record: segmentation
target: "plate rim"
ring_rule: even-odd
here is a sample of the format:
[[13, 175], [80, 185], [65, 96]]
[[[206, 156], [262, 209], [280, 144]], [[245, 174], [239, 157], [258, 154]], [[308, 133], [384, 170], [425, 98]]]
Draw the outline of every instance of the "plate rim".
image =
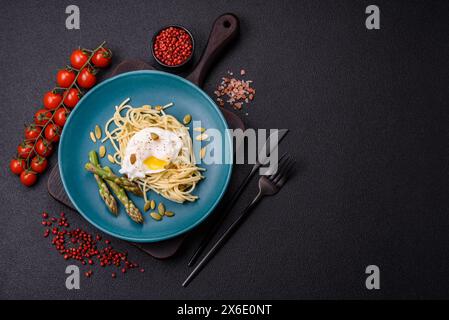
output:
[[[227, 172], [226, 182], [219, 195], [207, 212], [198, 220], [189, 226], [169, 235], [149, 238], [136, 238], [114, 232], [100, 226], [86, 215], [78, 206], [68, 190], [63, 172], [63, 167], [61, 164], [63, 163], [61, 150], [62, 148], [66, 130], [62, 130], [62, 132], [58, 147], [58, 160], [60, 177], [65, 191], [75, 208], [90, 224], [109, 235], [124, 240], [141, 243], [151, 243], [158, 242], [174, 238], [187, 232], [193, 229], [202, 223], [214, 210], [220, 202], [229, 186], [229, 184], [232, 174], [234, 165], [233, 161], [230, 161]], [[137, 70], [123, 73], [112, 77], [101, 82], [86, 93], [80, 100], [77, 105], [78, 105], [89, 96], [97, 90], [108, 83], [120, 78], [132, 75], [141, 74], [159, 74], [177, 79], [191, 87], [198, 92], [208, 100], [218, 114], [219, 118], [225, 127], [226, 134], [225, 134], [228, 144], [232, 149], [232, 140], [229, 131], [229, 127], [223, 115], [216, 104], [207, 93], [196, 85], [182, 77], [167, 72], [156, 70]], [[76, 106], [70, 113], [64, 126], [67, 127], [71, 122], [72, 115], [76, 113], [78, 109]]]

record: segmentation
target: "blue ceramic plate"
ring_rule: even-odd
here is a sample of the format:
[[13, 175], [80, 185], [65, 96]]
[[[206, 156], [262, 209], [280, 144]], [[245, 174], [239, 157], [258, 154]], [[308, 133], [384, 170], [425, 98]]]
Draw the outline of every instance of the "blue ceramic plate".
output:
[[[78, 211], [93, 225], [112, 236], [135, 242], [153, 242], [175, 237], [195, 227], [209, 215], [223, 196], [231, 176], [232, 164], [200, 165], [206, 169], [205, 179], [199, 183], [194, 191], [200, 198], [194, 203], [177, 204], [150, 192], [148, 197], [158, 202], [162, 200], [168, 210], [175, 212], [175, 216], [171, 218], [166, 217], [161, 221], [156, 221], [143, 211], [143, 199], [132, 195], [130, 197], [144, 214], [145, 222], [141, 225], [137, 224], [128, 217], [121, 204], [119, 216], [115, 217], [109, 213], [98, 193], [97, 185], [93, 176], [84, 169], [89, 150], [98, 150], [100, 142], [94, 144], [88, 136], [97, 124], [103, 128], [107, 120], [112, 117], [116, 106], [130, 96], [129, 104], [138, 107], [144, 104], [161, 105], [173, 102], [174, 106], [169, 108], [166, 112], [173, 115], [181, 122], [185, 114], [191, 114], [193, 120], [201, 120], [204, 128], [215, 128], [227, 133], [223, 135], [224, 156], [232, 157], [230, 139], [225, 120], [214, 102], [200, 89], [183, 78], [163, 72], [153, 71], [137, 71], [119, 75], [105, 81], [95, 87], [83, 97], [68, 119], [62, 134], [59, 149], [59, 164], [62, 181], [66, 191]], [[117, 174], [120, 166], [110, 164], [106, 157], [100, 160], [101, 164], [110, 166]], [[108, 140], [105, 144], [107, 151], [112, 152], [113, 148]]]

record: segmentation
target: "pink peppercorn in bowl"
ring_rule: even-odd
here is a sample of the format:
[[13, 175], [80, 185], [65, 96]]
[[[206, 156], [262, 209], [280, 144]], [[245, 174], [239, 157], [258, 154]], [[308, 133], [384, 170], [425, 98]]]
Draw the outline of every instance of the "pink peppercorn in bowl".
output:
[[194, 40], [190, 31], [182, 26], [176, 25], [172, 25], [163, 28], [154, 34], [151, 45], [152, 54], [156, 62], [161, 66], [167, 69], [180, 69], [187, 66], [192, 59], [194, 51]]

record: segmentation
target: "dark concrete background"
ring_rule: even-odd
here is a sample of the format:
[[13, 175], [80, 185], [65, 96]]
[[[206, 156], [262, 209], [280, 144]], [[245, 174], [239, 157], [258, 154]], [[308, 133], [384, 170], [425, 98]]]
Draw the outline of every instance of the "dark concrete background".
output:
[[[365, 27], [365, 9], [371, 1], [162, 1], [3, 1], [0, 13], [0, 82], [1, 112], [0, 141], [1, 149], [0, 298], [120, 299], [197, 298], [211, 299], [288, 298], [430, 298], [447, 297], [449, 289], [448, 147], [448, 107], [449, 7], [446, 1], [375, 1], [381, 10], [381, 31], [368, 31]], [[31, 122], [34, 111], [40, 107], [43, 93], [52, 88], [57, 69], [67, 64], [70, 51], [79, 45], [92, 48], [106, 39], [115, 54], [115, 64], [126, 58], [137, 58], [149, 61], [149, 43], [152, 33], [161, 26], [172, 23], [184, 24], [195, 34], [199, 51], [204, 47], [212, 22], [224, 12], [234, 12], [241, 18], [241, 38], [211, 72], [204, 89], [210, 94], [225, 71], [246, 69], [257, 90], [256, 101], [241, 114], [251, 128], [289, 128], [291, 132], [281, 148], [292, 153], [300, 163], [298, 173], [279, 195], [263, 202], [223, 249], [187, 289], [180, 287], [188, 271], [186, 263], [198, 239], [193, 237], [174, 258], [164, 261], [154, 260], [122, 241], [114, 240], [115, 247], [129, 250], [130, 257], [145, 267], [145, 274], [133, 272], [112, 281], [109, 273], [95, 267], [92, 279], [82, 278], [81, 291], [68, 291], [65, 287], [65, 268], [68, 264], [51, 247], [49, 239], [43, 239], [40, 213], [44, 210], [56, 215], [63, 209], [73, 225], [95, 231], [83, 218], [54, 201], [46, 192], [47, 173], [34, 188], [27, 189], [9, 172], [8, 163], [22, 137], [23, 123]], [[81, 31], [65, 30], [65, 7], [73, 2], [81, 8]], [[372, 263], [381, 268], [381, 291], [365, 290], [365, 267]], [[242, 208], [257, 191], [254, 180], [237, 207]], [[233, 188], [248, 168], [238, 166], [233, 182]]]

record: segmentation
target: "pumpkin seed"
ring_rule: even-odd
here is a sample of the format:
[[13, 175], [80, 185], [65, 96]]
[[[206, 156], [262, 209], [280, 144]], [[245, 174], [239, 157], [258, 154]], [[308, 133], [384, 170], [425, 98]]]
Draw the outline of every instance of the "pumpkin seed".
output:
[[151, 212], [150, 215], [154, 220], [160, 221], [162, 218], [160, 214], [159, 216], [159, 214], [155, 212]]
[[167, 217], [172, 217], [176, 214], [175, 213], [170, 211], [166, 211], [165, 214]]
[[110, 162], [114, 164], [115, 162], [114, 157], [112, 155], [108, 154], [107, 157]]
[[202, 133], [206, 131], [206, 129], [201, 127], [197, 127], [192, 130]]
[[100, 158], [103, 158], [104, 157], [106, 153], [106, 149], [104, 145], [101, 145], [99, 149], [99, 154]]
[[160, 139], [159, 138], [159, 135], [153, 132], [151, 132], [150, 137], [151, 135], [151, 139], [156, 140]]
[[151, 202], [147, 201], [144, 206], [144, 211], [147, 212], [150, 208], [150, 203]]
[[151, 200], [150, 205], [151, 209], [154, 210], [156, 205], [155, 201], [153, 200]]
[[163, 202], [159, 203], [158, 207], [158, 211], [160, 215], [164, 215], [165, 211], [165, 207], [163, 203], [161, 203]]
[[90, 132], [90, 139], [94, 142], [92, 143], [96, 143], [96, 138], [93, 132]]
[[96, 124], [95, 129], [95, 136], [97, 139], [101, 139], [102, 133], [101, 129], [98, 124], [97, 126]]
[[134, 153], [130, 155], [130, 163], [133, 164], [136, 162], [136, 153], [135, 155]]
[[202, 141], [208, 139], [208, 135], [206, 134], [202, 134], [198, 135], [195, 139], [198, 141]]
[[162, 110], [162, 106], [158, 105], [160, 106], [156, 106], [155, 109], [156, 111], [160, 112]]
[[184, 124], [187, 125], [191, 122], [192, 118], [190, 114], [188, 114], [184, 116], [183, 121]]
[[205, 157], [206, 153], [206, 147], [204, 147], [200, 149], [200, 159], [203, 159]]
[[143, 105], [142, 108], [149, 109], [151, 109], [151, 106], [149, 105]]

